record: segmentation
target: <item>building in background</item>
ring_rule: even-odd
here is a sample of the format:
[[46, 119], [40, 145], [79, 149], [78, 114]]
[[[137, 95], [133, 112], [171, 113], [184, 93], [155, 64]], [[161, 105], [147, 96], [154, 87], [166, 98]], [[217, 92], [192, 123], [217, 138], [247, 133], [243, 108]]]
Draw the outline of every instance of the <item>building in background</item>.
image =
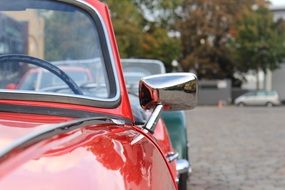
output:
[[31, 10], [29, 13], [31, 14], [26, 14], [25, 12], [21, 12], [17, 13], [13, 12], [13, 13], [8, 12], [4, 13], [12, 19], [19, 22], [20, 23], [25, 23], [27, 28], [26, 27], [27, 34], [26, 32], [28, 44], [27, 47], [28, 55], [39, 58], [44, 59], [44, 43], [45, 45], [44, 39], [45, 41], [44, 34], [44, 19], [39, 16], [36, 12]]
[[[3, 54], [8, 54], [14, 52], [18, 54], [24, 54], [28, 52], [27, 42], [28, 38], [28, 34], [27, 33], [28, 31], [26, 22], [20, 22], [17, 20], [6, 15], [2, 14], [0, 14], [0, 26], [6, 26], [0, 28], [0, 55]], [[0, 65], [0, 88], [2, 88], [8, 83], [18, 77], [19, 71], [19, 63], [12, 63], [6, 62], [1, 64]]]
[[199, 83], [199, 90], [198, 99], [199, 105], [216, 105], [220, 103], [225, 104], [231, 104], [232, 102], [232, 87], [231, 80], [200, 80]]
[[[4, 26], [0, 28], [0, 55], [3, 54], [15, 53], [18, 54], [27, 54], [31, 56], [40, 58], [44, 59], [44, 49], [45, 45], [44, 38], [44, 20], [40, 17], [34, 11], [30, 11], [30, 14], [25, 14], [22, 12], [17, 13], [13, 12], [7, 12], [0, 14], [0, 26]], [[17, 81], [20, 77], [20, 75], [26, 72], [28, 65], [21, 67], [19, 67], [19, 63], [7, 63], [0, 64], [0, 88], [4, 88], [6, 85], [12, 81]], [[19, 68], [22, 68], [21, 71]]]
[[[269, 80], [271, 82], [271, 86], [273, 90], [276, 90], [279, 94], [280, 98], [283, 103], [285, 102], [285, 60], [283, 64], [281, 64], [280, 68], [272, 72], [271, 76], [268, 77], [270, 77]], [[285, 6], [272, 6], [271, 9], [274, 15], [274, 20], [277, 21], [278, 19], [282, 19], [285, 20]]]

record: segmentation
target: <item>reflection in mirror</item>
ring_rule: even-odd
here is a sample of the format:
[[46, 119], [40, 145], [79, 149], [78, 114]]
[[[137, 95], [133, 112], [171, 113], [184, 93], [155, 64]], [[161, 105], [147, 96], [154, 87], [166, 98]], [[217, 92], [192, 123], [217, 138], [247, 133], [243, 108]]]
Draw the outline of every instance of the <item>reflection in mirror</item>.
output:
[[189, 73], [171, 73], [169, 74], [165, 74], [155, 75], [143, 78], [140, 82], [139, 94], [140, 98], [140, 102], [141, 106], [145, 109], [152, 109], [159, 105], [163, 105], [164, 110], [183, 110], [192, 109], [196, 106], [197, 102], [198, 82], [196, 75]]

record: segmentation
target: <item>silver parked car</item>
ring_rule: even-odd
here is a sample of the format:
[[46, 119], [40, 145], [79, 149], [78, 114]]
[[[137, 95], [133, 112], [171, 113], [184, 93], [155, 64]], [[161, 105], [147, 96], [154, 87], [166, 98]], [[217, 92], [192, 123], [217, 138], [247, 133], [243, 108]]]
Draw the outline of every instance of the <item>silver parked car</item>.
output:
[[235, 105], [241, 106], [250, 105], [254, 106], [254, 105], [258, 106], [258, 105], [262, 106], [266, 106], [270, 107], [273, 106], [280, 105], [280, 102], [278, 93], [275, 91], [270, 91], [258, 90], [260, 91], [249, 92], [239, 97], [235, 100]]

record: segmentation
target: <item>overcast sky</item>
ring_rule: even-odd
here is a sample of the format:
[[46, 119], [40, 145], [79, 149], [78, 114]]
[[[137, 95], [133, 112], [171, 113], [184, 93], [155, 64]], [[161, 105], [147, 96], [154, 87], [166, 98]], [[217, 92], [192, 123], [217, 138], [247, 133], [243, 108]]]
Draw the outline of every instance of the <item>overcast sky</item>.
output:
[[279, 6], [280, 5], [285, 6], [285, 0], [269, 0], [271, 1], [273, 6]]

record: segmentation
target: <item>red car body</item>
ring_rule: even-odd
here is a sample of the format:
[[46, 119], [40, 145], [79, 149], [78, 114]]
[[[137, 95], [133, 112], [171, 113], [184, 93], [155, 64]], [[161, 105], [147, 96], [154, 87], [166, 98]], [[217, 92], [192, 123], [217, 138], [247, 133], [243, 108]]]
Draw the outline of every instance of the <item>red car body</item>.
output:
[[[173, 178], [167, 170], [171, 170], [171, 167], [163, 157], [163, 151], [157, 143], [155, 139], [142, 133], [139, 129], [132, 126], [122, 126], [114, 124], [102, 124], [98, 125], [87, 125], [78, 129], [32, 144], [15, 151], [7, 158], [1, 158], [0, 173], [0, 185], [1, 189], [9, 190], [22, 189], [72, 189], [156, 189], [175, 189]], [[70, 118], [66, 118], [24, 114], [10, 114], [1, 114], [1, 148], [17, 138], [29, 133], [36, 128], [38, 129], [48, 127], [53, 122], [57, 123], [71, 120]], [[164, 138], [162, 134], [160, 141], [163, 142]]]
[[[139, 126], [135, 125], [135, 121], [133, 116], [120, 62], [120, 58], [110, 17], [108, 6], [96, 0], [87, 0], [85, 1], [76, 1], [75, 5], [84, 3], [96, 10], [105, 24], [110, 42], [119, 84], [119, 89], [121, 97], [118, 106], [111, 108], [105, 108], [69, 103], [65, 103], [36, 100], [20, 100], [7, 98], [5, 92], [1, 93], [0, 106], [0, 189], [7, 190], [23, 189], [30, 190], [57, 190], [112, 189], [120, 190], [127, 189], [176, 189], [176, 179], [175, 161], [171, 162], [167, 161], [167, 154], [173, 151], [164, 123], [160, 119], [153, 134], [147, 133]], [[93, 119], [77, 118], [72, 114], [45, 114], [45, 110], [53, 111], [58, 109], [64, 110], [68, 113], [94, 113], [112, 118], [118, 118], [118, 120], [109, 120]], [[126, 120], [125, 124], [119, 120]], [[65, 127], [74, 125], [79, 127]], [[61, 129], [61, 125], [66, 126]], [[56, 131], [54, 134], [50, 130]]]

